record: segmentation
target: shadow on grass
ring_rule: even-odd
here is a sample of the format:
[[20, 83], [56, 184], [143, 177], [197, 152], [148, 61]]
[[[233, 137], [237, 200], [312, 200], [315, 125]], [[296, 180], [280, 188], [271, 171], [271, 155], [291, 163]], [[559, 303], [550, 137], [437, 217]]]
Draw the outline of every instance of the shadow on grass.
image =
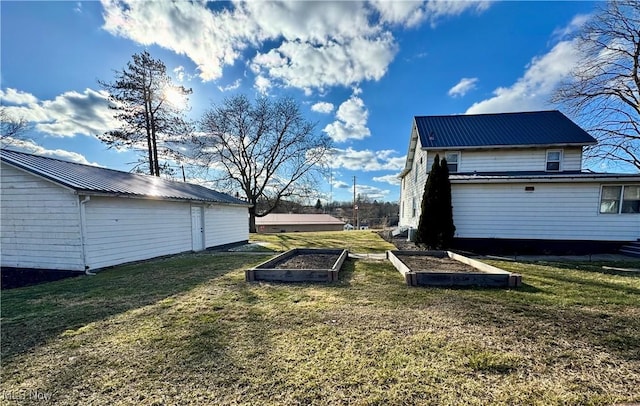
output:
[[499, 328], [507, 325], [512, 326], [522, 336], [534, 339], [545, 336], [554, 339], [561, 339], [577, 343], [588, 342], [591, 346], [607, 348], [611, 353], [632, 361], [640, 360], [640, 318], [638, 318], [638, 303], [640, 303], [640, 292], [633, 280], [617, 275], [608, 275], [568, 266], [565, 273], [563, 268], [546, 268], [539, 264], [523, 274], [523, 280], [529, 280], [530, 285], [513, 291], [508, 296], [494, 291], [483, 291], [465, 292], [462, 296], [455, 298], [455, 305], [469, 322]]
[[351, 286], [351, 282], [353, 278], [355, 270], [355, 260], [351, 258], [346, 258], [342, 265], [342, 266], [339, 272], [338, 283], [336, 286], [342, 286], [347, 287]]
[[[402, 306], [407, 308], [424, 309], [444, 307], [470, 325], [480, 325], [498, 330], [504, 329], [515, 340], [526, 337], [533, 342], [546, 339], [558, 339], [576, 343], [578, 348], [585, 341], [596, 347], [601, 347], [625, 359], [633, 361], [640, 360], [640, 319], [637, 312], [640, 296], [640, 290], [627, 278], [605, 275], [603, 280], [597, 274], [576, 270], [572, 273], [566, 274], [556, 269], [546, 269], [539, 266], [523, 271], [523, 286], [514, 289], [470, 287], [407, 287], [403, 282], [402, 277], [391, 264], [372, 266], [365, 262], [357, 265], [355, 273], [350, 269], [350, 281], [356, 274], [358, 282], [350, 283], [354, 287], [343, 292], [353, 301], [375, 296], [380, 307]], [[374, 288], [373, 281], [380, 287]]]
[[[464, 309], [462, 312], [470, 323], [500, 328], [511, 325], [520, 337], [528, 337], [534, 341], [544, 337], [554, 340], [558, 339], [577, 343], [586, 342], [595, 347], [607, 348], [610, 352], [630, 361], [640, 361], [640, 322], [635, 314], [619, 313], [604, 310], [586, 309], [578, 306], [558, 307], [551, 305], [526, 305], [505, 301], [489, 304], [484, 301], [466, 298], [456, 305]], [[580, 347], [579, 343], [576, 348]]]
[[140, 308], [186, 291], [208, 281], [219, 277], [233, 270], [260, 262], [261, 258], [255, 255], [218, 255], [208, 254], [190, 254], [111, 268], [103, 271], [94, 276], [86, 276], [6, 291], [2, 293], [1, 323], [1, 351], [3, 361], [10, 361], [14, 356], [28, 351], [69, 330], [74, 330], [89, 324], [133, 309]]
[[621, 268], [640, 269], [640, 261], [631, 261], [629, 262], [619, 262], [611, 263], [604, 262], [578, 263], [556, 262], [533, 262], [530, 264], [539, 265], [543, 265], [550, 266], [561, 269], [574, 270], [579, 270], [587, 272], [603, 274], [604, 275], [611, 275], [622, 276], [628, 278], [640, 278], [640, 272], [633, 272], [615, 268]]

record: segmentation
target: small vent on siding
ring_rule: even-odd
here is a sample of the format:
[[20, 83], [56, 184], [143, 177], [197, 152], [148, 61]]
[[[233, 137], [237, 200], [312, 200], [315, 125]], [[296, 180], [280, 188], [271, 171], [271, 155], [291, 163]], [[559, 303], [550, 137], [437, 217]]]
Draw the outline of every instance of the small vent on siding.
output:
[[534, 186], [525, 186], [525, 192], [532, 192], [536, 189], [535, 188]]

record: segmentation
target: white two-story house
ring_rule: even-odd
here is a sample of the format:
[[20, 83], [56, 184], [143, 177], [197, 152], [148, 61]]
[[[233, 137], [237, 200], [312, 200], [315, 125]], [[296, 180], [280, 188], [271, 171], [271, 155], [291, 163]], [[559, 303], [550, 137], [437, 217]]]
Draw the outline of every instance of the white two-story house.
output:
[[591, 252], [616, 249], [622, 244], [640, 239], [640, 174], [593, 173], [582, 170], [582, 148], [596, 143], [595, 139], [559, 111], [539, 111], [518, 113], [414, 117], [405, 167], [401, 173], [400, 227], [414, 228], [418, 226], [425, 183], [436, 154], [447, 160], [450, 173], [454, 222], [456, 227], [455, 247], [477, 251], [556, 252]]

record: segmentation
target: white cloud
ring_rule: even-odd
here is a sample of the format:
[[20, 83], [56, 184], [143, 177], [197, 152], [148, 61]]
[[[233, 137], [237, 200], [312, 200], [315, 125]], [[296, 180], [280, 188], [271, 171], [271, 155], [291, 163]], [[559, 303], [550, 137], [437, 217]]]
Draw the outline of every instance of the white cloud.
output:
[[[428, 20], [433, 22], [446, 16], [457, 16], [466, 10], [484, 11], [490, 3], [481, 1], [388, 1], [384, 0], [315, 2], [305, 1], [261, 1], [217, 3], [212, 7], [205, 1], [184, 2], [117, 0], [102, 0], [104, 23], [103, 28], [111, 34], [130, 39], [144, 45], [156, 44], [188, 57], [195, 63], [201, 79], [207, 81], [221, 79], [223, 69], [246, 57], [248, 48], [256, 52], [249, 65], [257, 77], [255, 88], [264, 93], [271, 86], [297, 87], [309, 94], [316, 89], [322, 91], [329, 86], [352, 86], [364, 81], [377, 81], [385, 75], [398, 50], [398, 46], [391, 31], [392, 26], [412, 27]], [[272, 48], [262, 49], [268, 43]]]
[[315, 112], [317, 112], [327, 114], [332, 112], [334, 108], [334, 104], [327, 102], [318, 102], [311, 106], [311, 110]]
[[413, 27], [418, 25], [424, 21], [429, 20], [433, 26], [441, 19], [450, 16], [457, 16], [468, 10], [474, 11], [479, 13], [484, 11], [489, 8], [491, 1], [453, 1], [431, 0], [427, 1], [407, 0], [403, 1], [383, 0], [372, 0], [371, 2], [374, 8], [380, 13], [380, 17], [382, 21], [393, 24], [398, 24], [407, 27]]
[[349, 99], [341, 104], [337, 111], [336, 116], [337, 120], [332, 123], [327, 125], [323, 130], [336, 142], [343, 142], [352, 139], [360, 140], [370, 136], [370, 129], [366, 126], [368, 118], [368, 112], [361, 98], [352, 95]]
[[263, 1], [243, 2], [242, 6], [245, 12], [256, 23], [262, 39], [271, 39], [282, 38], [286, 41], [297, 41], [320, 44], [325, 42], [329, 39], [340, 39], [374, 35], [381, 30], [371, 23], [370, 11], [366, 3], [354, 1], [335, 1], [331, 2], [315, 1], [293, 1]]
[[194, 78], [194, 76], [186, 72], [185, 68], [183, 66], [179, 66], [175, 68], [174, 67], [173, 71], [177, 81], [179, 82], [190, 81]]
[[372, 179], [377, 182], [387, 183], [393, 185], [400, 185], [401, 182], [399, 178], [399, 173], [395, 174], [387, 175], [377, 177], [373, 177]]
[[395, 171], [402, 169], [404, 166], [406, 156], [394, 156], [397, 152], [393, 150], [382, 150], [378, 151], [366, 150], [355, 150], [351, 148], [345, 149], [332, 149], [330, 165], [334, 168], [343, 168], [351, 170], [374, 171], [382, 171], [386, 170]]
[[343, 189], [347, 189], [352, 188], [352, 185], [340, 180], [334, 180], [332, 184], [334, 188]]
[[241, 79], [236, 79], [234, 82], [226, 86], [218, 86], [218, 89], [222, 92], [233, 90], [234, 90], [240, 87], [241, 83]]
[[34, 95], [11, 88], [4, 90], [0, 89], [0, 99], [3, 105], [10, 104], [16, 104], [20, 105], [29, 104], [33, 104], [37, 103], [38, 99]]
[[569, 24], [565, 27], [559, 28], [554, 31], [553, 36], [559, 39], [563, 39], [568, 36], [573, 35], [577, 31], [581, 29], [582, 27], [592, 16], [587, 14], [580, 14], [575, 16]]
[[144, 45], [156, 44], [179, 54], [185, 54], [196, 64], [202, 79], [206, 81], [221, 78], [223, 66], [233, 64], [248, 43], [255, 41], [256, 25], [254, 19], [246, 15], [240, 7], [230, 11], [225, 9], [215, 13], [211, 12], [203, 2], [186, 2], [103, 0], [104, 29], [112, 34], [133, 40]]
[[474, 114], [508, 112], [537, 110], [549, 108], [548, 100], [558, 84], [568, 77], [573, 68], [580, 62], [579, 54], [576, 49], [573, 41], [562, 41], [557, 44], [545, 55], [533, 58], [531, 62], [526, 68], [525, 74], [509, 87], [501, 87], [494, 90], [494, 97], [475, 103], [467, 110], [465, 114]]
[[466, 11], [470, 10], [479, 13], [486, 11], [490, 7], [491, 1], [470, 1], [460, 0], [456, 1], [452, 0], [448, 1], [436, 0], [429, 0], [426, 4], [425, 12], [432, 25], [434, 25], [441, 19], [445, 17], [459, 15]]
[[426, 17], [425, 9], [426, 5], [423, 1], [399, 1], [375, 0], [371, 2], [374, 7], [380, 14], [382, 20], [389, 23], [405, 25], [411, 27], [416, 25], [423, 21]]
[[476, 88], [476, 84], [479, 78], [462, 78], [459, 82], [448, 91], [448, 95], [454, 97], [461, 97], [470, 91]]
[[10, 149], [43, 156], [89, 165], [102, 167], [99, 164], [90, 162], [81, 154], [74, 152], [61, 149], [48, 149], [37, 144], [33, 141], [29, 140], [24, 140], [12, 139], [10, 140], [3, 140], [3, 144], [5, 142], [10, 145]]
[[308, 93], [313, 89], [323, 90], [328, 86], [350, 86], [355, 85], [365, 80], [380, 80], [385, 74], [398, 49], [391, 33], [384, 33], [373, 39], [357, 37], [342, 41], [331, 41], [320, 45], [307, 42], [293, 41], [284, 43], [277, 48], [273, 49], [266, 53], [258, 53], [252, 60], [251, 68], [256, 73], [265, 74], [274, 79], [286, 87], [293, 87], [304, 89]]
[[361, 184], [356, 184], [356, 193], [362, 198], [367, 198], [371, 200], [385, 200], [388, 195], [389, 195], [390, 191], [373, 186]]
[[267, 94], [272, 85], [270, 80], [261, 75], [258, 75], [255, 80], [254, 88], [256, 88], [260, 94]]
[[13, 116], [22, 118], [31, 123], [35, 123], [35, 129], [53, 136], [68, 136], [83, 135], [94, 136], [115, 127], [117, 123], [113, 117], [113, 113], [109, 108], [108, 96], [106, 92], [87, 89], [82, 93], [71, 91], [63, 93], [52, 100], [39, 101], [36, 97], [28, 93], [21, 92], [14, 89], [6, 89], [6, 91], [0, 91], [0, 94], [4, 100], [6, 94], [15, 103], [21, 103], [17, 106], [5, 106], [6, 112]]

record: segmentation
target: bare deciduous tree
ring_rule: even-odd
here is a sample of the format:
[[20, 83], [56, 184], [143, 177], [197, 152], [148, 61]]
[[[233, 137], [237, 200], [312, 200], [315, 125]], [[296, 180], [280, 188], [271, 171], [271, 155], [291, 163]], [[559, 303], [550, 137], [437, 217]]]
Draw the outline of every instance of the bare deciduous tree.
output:
[[[251, 232], [256, 232], [255, 218], [266, 215], [276, 208], [281, 199], [299, 194], [310, 194], [318, 172], [331, 147], [331, 142], [328, 137], [314, 134], [315, 124], [305, 120], [296, 102], [289, 98], [274, 100], [259, 97], [253, 104], [246, 96], [240, 95], [225, 100], [222, 104], [213, 107], [203, 115], [200, 125], [201, 133], [194, 137], [197, 154], [196, 159], [204, 166], [217, 169], [219, 175], [215, 180], [226, 184], [227, 188], [235, 187], [240, 189], [247, 201], [253, 205], [249, 210], [250, 216], [249, 223]], [[257, 210], [259, 200], [261, 209]]]
[[24, 133], [28, 130], [29, 126], [28, 122], [23, 118], [14, 116], [8, 112], [5, 106], [0, 106], [0, 122], [1, 128], [0, 132], [1, 146], [3, 147], [17, 142], [23, 138]]
[[578, 66], [573, 70], [571, 78], [559, 87], [553, 97], [553, 101], [565, 104], [581, 124], [598, 139], [598, 145], [587, 150], [587, 156], [594, 158], [623, 161], [640, 169], [640, 23], [640, 3], [636, 0], [611, 1], [601, 8], [598, 13], [585, 24], [575, 40], [576, 46], [582, 57]]
[[115, 82], [98, 82], [110, 94], [109, 99], [115, 112], [114, 117], [123, 123], [121, 127], [104, 133], [98, 137], [110, 147], [129, 147], [140, 150], [146, 149], [146, 156], [143, 161], [148, 162], [150, 175], [159, 176], [166, 164], [160, 162], [160, 157], [169, 158], [175, 151], [171, 144], [179, 143], [181, 139], [189, 136], [190, 126], [183, 116], [183, 112], [186, 107], [187, 97], [193, 91], [182, 86], [175, 85], [167, 74], [165, 64], [160, 60], [152, 58], [148, 51], [138, 54], [134, 54], [131, 62], [128, 62], [126, 68], [115, 72]]

